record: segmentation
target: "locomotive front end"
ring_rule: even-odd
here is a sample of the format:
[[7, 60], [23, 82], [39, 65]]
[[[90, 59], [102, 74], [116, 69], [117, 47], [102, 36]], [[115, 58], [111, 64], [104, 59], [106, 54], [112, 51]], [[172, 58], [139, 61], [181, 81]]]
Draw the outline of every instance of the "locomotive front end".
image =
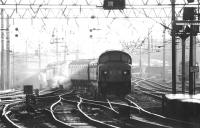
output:
[[131, 67], [128, 65], [122, 64], [111, 63], [107, 64], [104, 64], [99, 66], [99, 77], [100, 85], [102, 89], [102, 94], [114, 94], [119, 95], [117, 96], [124, 95], [130, 93], [131, 75]]
[[129, 93], [130, 93], [131, 89], [131, 58], [128, 54], [121, 51], [111, 51], [113, 52], [108, 52], [101, 55], [99, 59], [98, 70], [98, 84], [99, 90], [102, 95], [106, 95], [113, 94], [119, 96], [124, 96]]

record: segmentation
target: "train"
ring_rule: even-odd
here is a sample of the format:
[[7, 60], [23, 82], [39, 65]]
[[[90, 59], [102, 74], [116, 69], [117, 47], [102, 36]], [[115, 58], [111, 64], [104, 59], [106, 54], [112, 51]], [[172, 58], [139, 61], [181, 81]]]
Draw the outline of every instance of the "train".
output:
[[96, 97], [105, 97], [109, 95], [113, 95], [121, 97], [123, 97], [131, 92], [131, 68], [132, 60], [131, 56], [127, 53], [123, 51], [117, 50], [109, 50], [104, 52], [97, 58], [99, 59], [85, 59], [72, 61], [69, 65], [69, 73], [71, 82], [74, 89], [86, 89], [88, 94], [89, 92], [90, 94]]

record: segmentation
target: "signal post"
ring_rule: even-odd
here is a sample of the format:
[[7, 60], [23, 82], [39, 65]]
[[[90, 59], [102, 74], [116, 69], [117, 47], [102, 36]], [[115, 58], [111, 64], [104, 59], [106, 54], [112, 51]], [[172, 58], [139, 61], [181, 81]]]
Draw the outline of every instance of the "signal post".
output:
[[[182, 26], [183, 29], [185, 27], [184, 31], [181, 36], [180, 36], [183, 42], [182, 46], [182, 52], [184, 53], [184, 54], [182, 54], [182, 86], [182, 92], [185, 93], [185, 63], [184, 65], [185, 58], [185, 54], [183, 51], [185, 51], [185, 49], [183, 47], [185, 47], [185, 41], [188, 36], [190, 37], [190, 41], [189, 56], [189, 94], [193, 95], [194, 94], [195, 94], [196, 74], [195, 76], [196, 72], [199, 72], [199, 68], [196, 64], [196, 45], [194, 39], [196, 35], [197, 37], [197, 33], [199, 33], [199, 29], [200, 21], [176, 21], [176, 25], [178, 26]], [[177, 30], [180, 32], [181, 29]]]

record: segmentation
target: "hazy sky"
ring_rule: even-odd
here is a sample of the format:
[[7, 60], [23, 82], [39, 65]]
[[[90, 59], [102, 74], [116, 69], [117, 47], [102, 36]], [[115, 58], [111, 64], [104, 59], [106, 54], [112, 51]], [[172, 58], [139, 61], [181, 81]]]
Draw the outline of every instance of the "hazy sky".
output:
[[[107, 49], [121, 49], [120, 41], [140, 41], [147, 37], [148, 30], [152, 31], [152, 35], [154, 39], [158, 39], [162, 40], [162, 31], [163, 29], [161, 25], [155, 23], [150, 20], [146, 19], [135, 20], [131, 19], [99, 19], [98, 21], [93, 19], [59, 20], [53, 19], [55, 20], [45, 20], [45, 27], [41, 20], [36, 19], [34, 20], [15, 20], [10, 22], [11, 26], [10, 30], [11, 32], [11, 45], [15, 50], [21, 52], [25, 51], [26, 46], [26, 42], [28, 43], [27, 47], [30, 53], [31, 52], [38, 48], [38, 44], [42, 44], [41, 45], [42, 50], [47, 51], [55, 49], [55, 45], [50, 44], [53, 40], [52, 35], [54, 32], [55, 37], [60, 39], [59, 41], [67, 42], [68, 49], [71, 53], [79, 48], [81, 55], [85, 55], [85, 57], [94, 57], [103, 51]], [[59, 44], [59, 49], [64, 49], [60, 47], [65, 44]], [[19, 30], [19, 32], [16, 32], [15, 30], [16, 26]], [[15, 33], [16, 33], [20, 36], [14, 37]], [[92, 29], [92, 31], [89, 30]]]

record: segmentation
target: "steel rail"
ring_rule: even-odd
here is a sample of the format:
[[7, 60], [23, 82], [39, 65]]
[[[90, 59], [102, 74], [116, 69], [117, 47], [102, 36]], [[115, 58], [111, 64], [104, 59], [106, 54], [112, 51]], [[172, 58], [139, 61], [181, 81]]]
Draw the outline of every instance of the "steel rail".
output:
[[74, 128], [70, 126], [64, 122], [59, 120], [59, 118], [58, 120], [54, 114], [54, 109], [58, 104], [59, 106], [60, 101], [61, 103], [62, 98], [63, 97], [59, 96], [59, 100], [52, 104], [50, 108], [51, 109], [46, 111], [50, 112], [54, 120], [61, 125], [69, 128]]
[[11, 114], [13, 112], [7, 110], [12, 106], [22, 103], [23, 102], [15, 102], [13, 103], [7, 104], [4, 106], [2, 115], [11, 126], [17, 128], [22, 128], [22, 126], [20, 126], [13, 122], [8, 116], [8, 114]]
[[83, 112], [81, 108], [81, 105], [83, 102], [81, 97], [80, 100], [77, 105], [77, 107], [81, 113], [83, 116], [84, 114], [84, 118], [85, 117], [90, 121], [94, 123], [98, 124], [104, 127], [113, 128], [119, 128], [119, 127], [108, 124], [105, 123], [101, 121], [97, 120], [94, 119], [89, 116], [84, 112]]
[[[137, 105], [138, 104], [132, 101], [133, 100], [127, 99], [131, 102], [130, 103], [134, 104], [138, 106], [139, 111], [140, 109], [140, 114], [146, 115], [147, 116], [151, 116], [149, 117], [155, 120], [158, 119], [156, 120], [160, 120], [166, 123], [166, 124], [170, 124], [174, 123], [185, 124], [183, 125], [190, 127], [188, 126], [193, 127], [194, 125], [194, 124], [179, 120], [171, 118], [166, 117], [155, 113], [150, 112], [144, 109], [138, 105]], [[165, 127], [166, 127], [168, 126], [162, 125], [160, 126]]]

